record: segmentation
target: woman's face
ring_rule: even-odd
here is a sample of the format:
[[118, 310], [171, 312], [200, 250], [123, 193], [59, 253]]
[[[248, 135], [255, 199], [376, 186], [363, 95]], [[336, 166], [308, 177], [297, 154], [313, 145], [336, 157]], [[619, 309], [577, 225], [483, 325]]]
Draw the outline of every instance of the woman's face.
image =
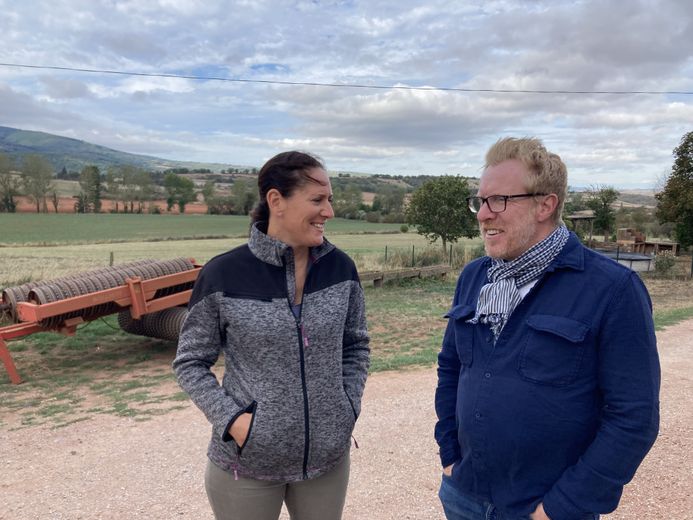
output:
[[292, 247], [311, 247], [318, 246], [323, 243], [325, 222], [335, 216], [332, 207], [332, 192], [329, 178], [324, 169], [314, 168], [307, 172], [309, 176], [317, 182], [308, 181], [287, 197], [281, 197], [275, 211], [272, 210], [269, 233]]

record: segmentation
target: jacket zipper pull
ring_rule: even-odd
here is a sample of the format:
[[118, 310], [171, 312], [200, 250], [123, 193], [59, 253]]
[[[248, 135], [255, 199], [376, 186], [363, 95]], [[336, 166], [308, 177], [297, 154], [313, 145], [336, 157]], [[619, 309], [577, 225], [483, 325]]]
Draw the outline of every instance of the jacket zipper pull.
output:
[[300, 328], [303, 341], [304, 348], [308, 348], [309, 346], [309, 340], [305, 332], [305, 330], [303, 325], [301, 322]]
[[234, 480], [237, 481], [238, 479], [238, 473], [236, 468], [234, 468]]

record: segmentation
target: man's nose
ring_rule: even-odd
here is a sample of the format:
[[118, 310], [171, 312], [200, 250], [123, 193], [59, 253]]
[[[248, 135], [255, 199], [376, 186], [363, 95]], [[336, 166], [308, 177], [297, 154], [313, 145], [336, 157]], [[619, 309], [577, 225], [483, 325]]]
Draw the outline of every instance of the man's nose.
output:
[[479, 222], [493, 218], [496, 214], [489, 209], [488, 201], [484, 201], [479, 209], [476, 214], [476, 217]]

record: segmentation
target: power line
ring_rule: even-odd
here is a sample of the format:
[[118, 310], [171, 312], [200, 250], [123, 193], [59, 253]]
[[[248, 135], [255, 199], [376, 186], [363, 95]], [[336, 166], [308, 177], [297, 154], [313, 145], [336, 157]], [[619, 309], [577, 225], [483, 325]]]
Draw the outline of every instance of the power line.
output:
[[200, 81], [217, 81], [237, 83], [265, 84], [299, 86], [311, 86], [337, 88], [424, 91], [439, 91], [471, 93], [508, 93], [531, 94], [565, 94], [590, 95], [594, 94], [627, 95], [643, 94], [648, 95], [693, 95], [693, 91], [664, 91], [642, 90], [585, 90], [515, 89], [482, 89], [447, 87], [426, 87], [345, 83], [331, 83], [315, 82], [230, 78], [214, 76], [204, 76], [177, 74], [132, 72], [101, 69], [95, 69], [10, 63], [0, 63], [1, 67], [14, 67], [34, 69], [67, 71], [85, 73], [145, 77], [186, 79]]

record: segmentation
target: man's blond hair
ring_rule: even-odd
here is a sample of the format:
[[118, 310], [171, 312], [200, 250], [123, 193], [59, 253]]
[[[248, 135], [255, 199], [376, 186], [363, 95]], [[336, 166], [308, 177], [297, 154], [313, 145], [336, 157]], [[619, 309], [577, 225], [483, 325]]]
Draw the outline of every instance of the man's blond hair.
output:
[[567, 170], [566, 166], [558, 155], [547, 151], [540, 139], [527, 137], [521, 138], [506, 137], [500, 139], [488, 150], [485, 160], [485, 168], [496, 165], [504, 161], [515, 159], [521, 161], [528, 170], [530, 174], [528, 178], [526, 188], [528, 193], [540, 193], [555, 194], [558, 198], [558, 204], [553, 215], [553, 221], [557, 224], [562, 224], [561, 217], [567, 193]]

